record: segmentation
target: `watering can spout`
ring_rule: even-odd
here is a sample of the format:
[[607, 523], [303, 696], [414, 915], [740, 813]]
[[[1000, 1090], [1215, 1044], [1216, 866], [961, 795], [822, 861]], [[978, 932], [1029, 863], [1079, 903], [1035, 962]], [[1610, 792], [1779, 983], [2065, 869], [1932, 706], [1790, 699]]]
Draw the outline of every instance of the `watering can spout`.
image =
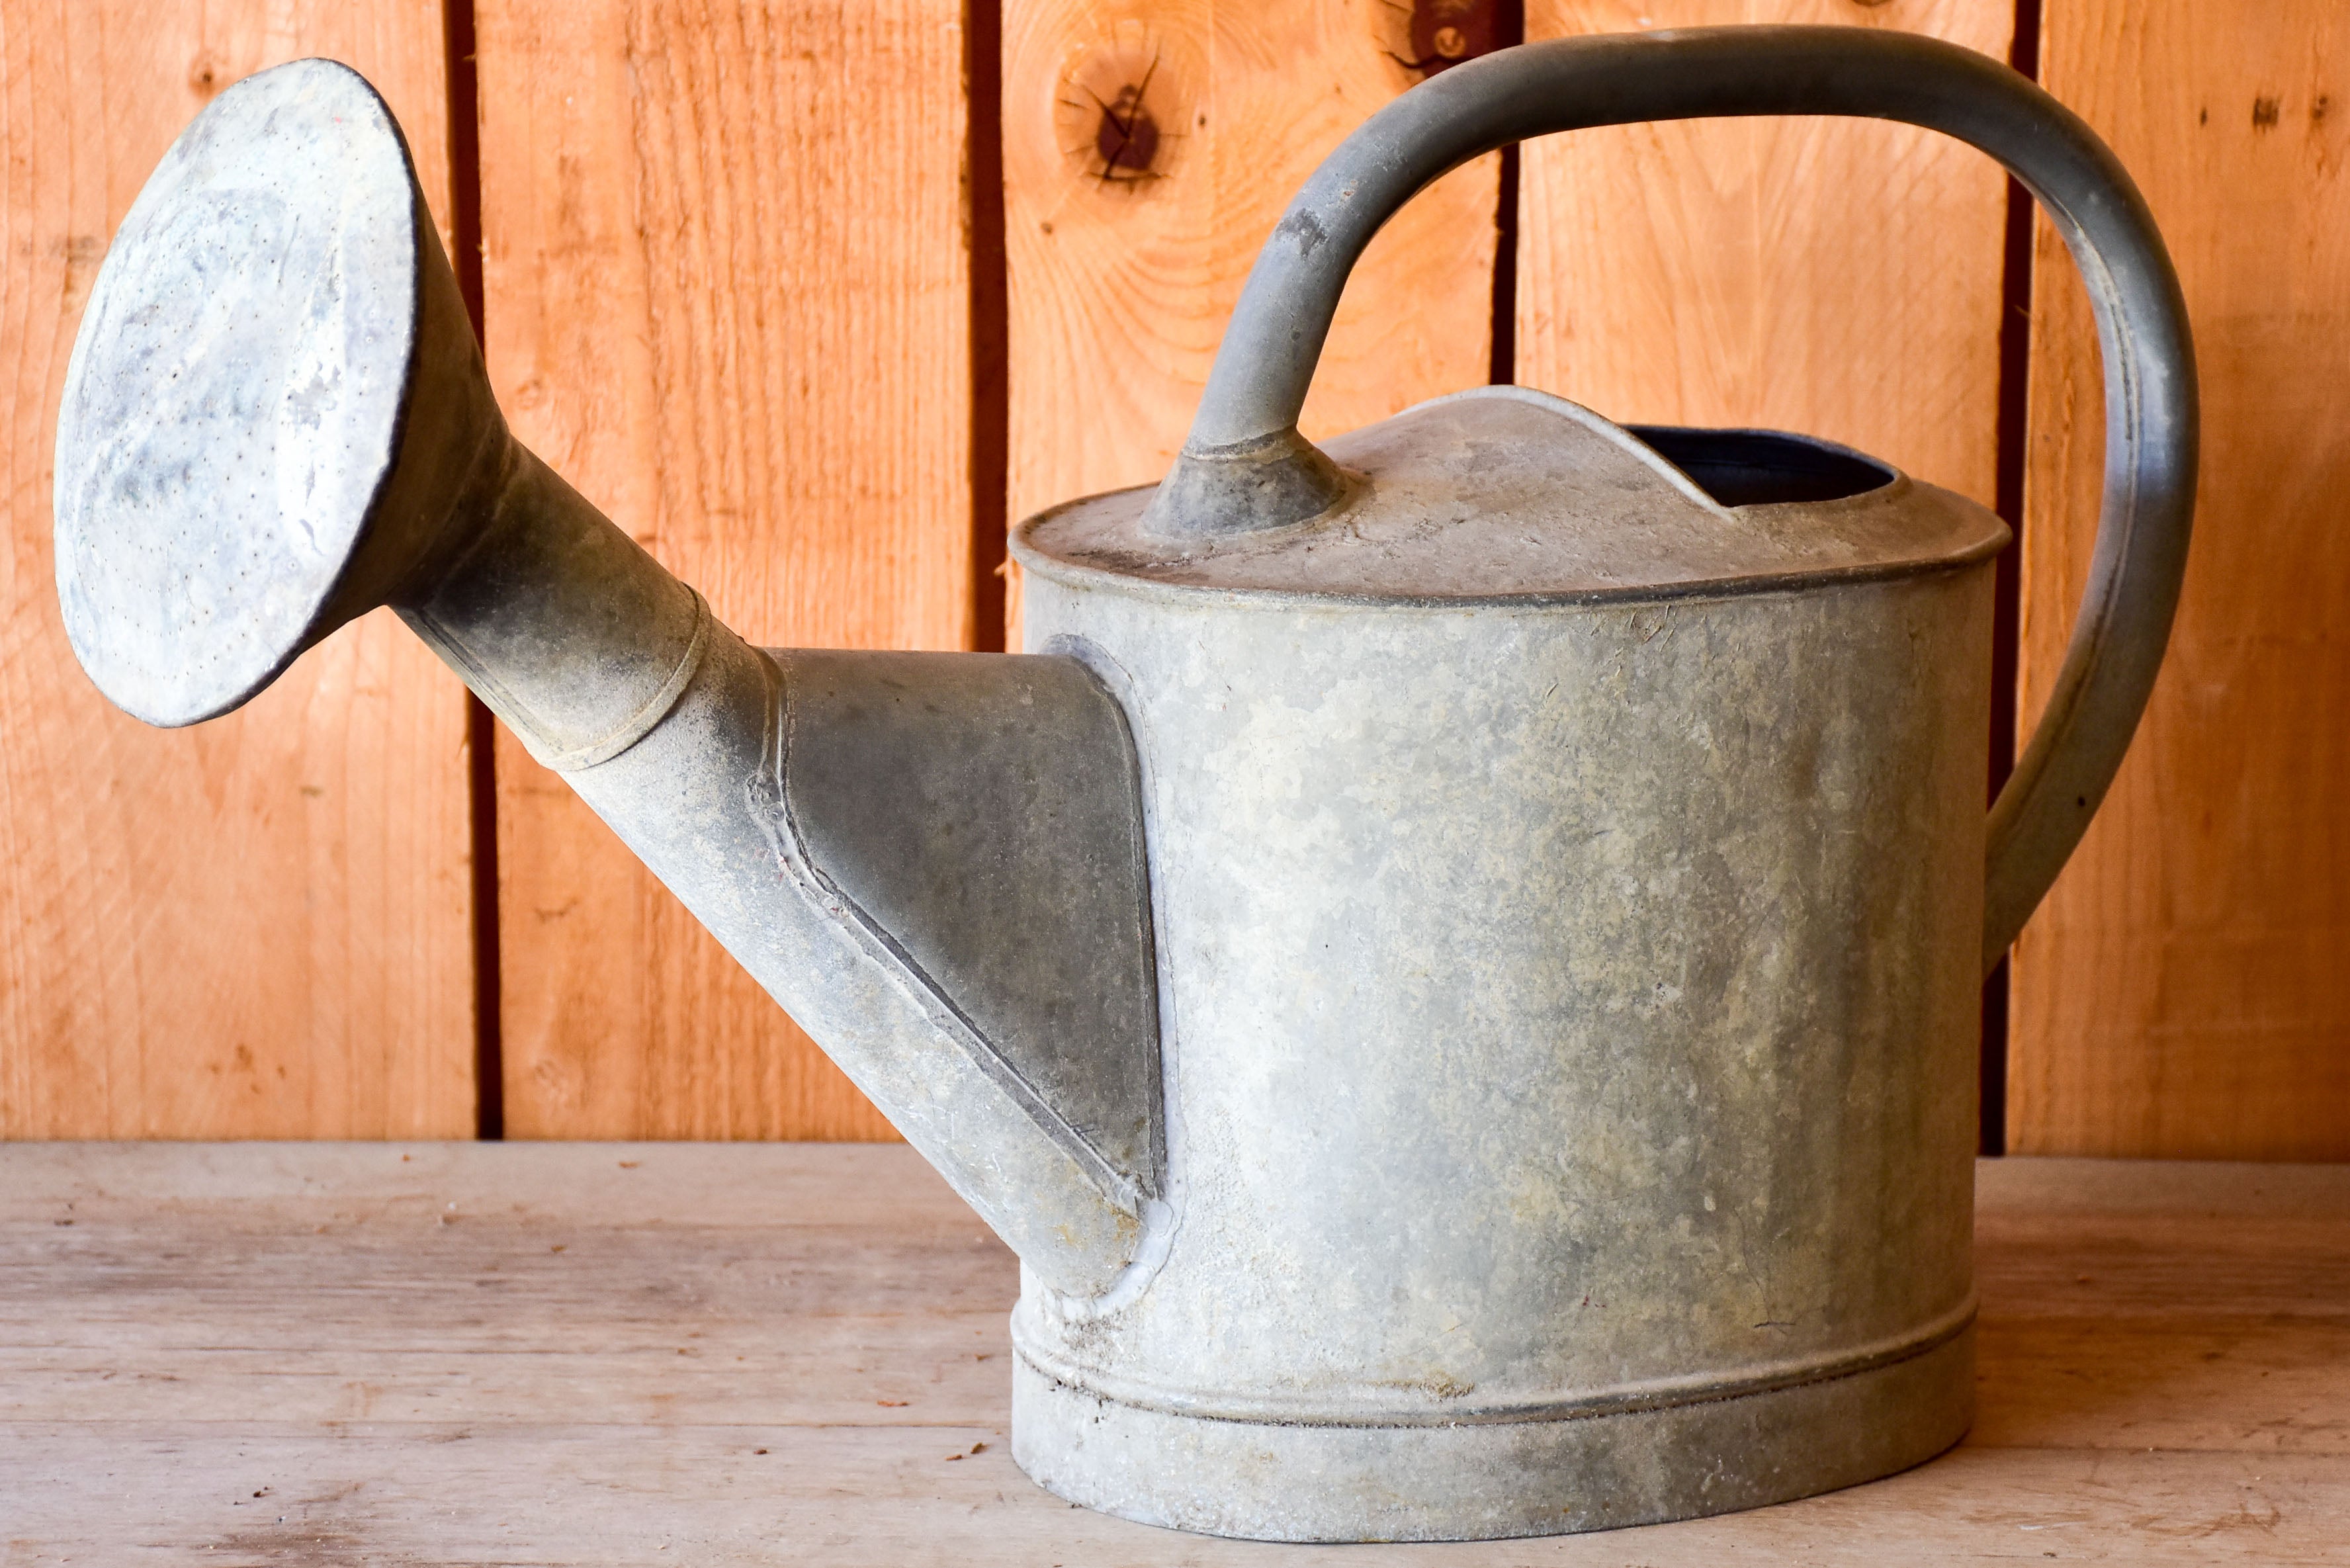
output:
[[512, 437], [497, 410], [462, 301], [391, 116], [363, 80], [339, 65], [308, 60], [253, 77], [216, 99], [173, 147], [130, 213], [91, 296], [63, 397], [57, 452], [57, 561], [65, 625], [81, 663], [109, 700], [150, 723], [191, 724], [239, 707], [338, 626], [389, 604], [546, 765], [559, 772], [1055, 1290], [1081, 1298], [1109, 1289], [1142, 1247], [1163, 1168], [1156, 993], [1136, 757], [1120, 705], [1077, 650], [1043, 657], [755, 649], [713, 618], [706, 602]]

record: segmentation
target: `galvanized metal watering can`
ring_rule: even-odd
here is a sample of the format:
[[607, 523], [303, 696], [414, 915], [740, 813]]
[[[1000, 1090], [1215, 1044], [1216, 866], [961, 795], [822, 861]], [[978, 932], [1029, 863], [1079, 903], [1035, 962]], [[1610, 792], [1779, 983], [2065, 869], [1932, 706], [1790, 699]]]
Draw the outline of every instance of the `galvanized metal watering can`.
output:
[[[108, 256], [74, 352], [57, 446], [57, 562], [68, 631], [88, 674], [129, 712], [180, 725], [234, 709], [344, 620], [388, 603], [661, 875], [1020, 1254], [1014, 1454], [1048, 1489], [1129, 1518], [1278, 1539], [1456, 1538], [1566, 1531], [1721, 1511], [1870, 1479], [1938, 1453], [1970, 1419], [1976, 990], [2081, 834], [2119, 760], [2160, 659], [2184, 563], [2196, 451], [2195, 379], [2179, 292], [2143, 202], [2090, 130], [2018, 76], [1954, 47], [1881, 32], [1757, 27], [1584, 39], [1517, 48], [1448, 71], [1377, 114], [1313, 177], [1272, 235], [1241, 300], [1184, 452], [1162, 485], [1063, 505], [1018, 529], [1029, 656], [755, 650], [506, 432], [393, 120], [359, 77], [324, 61], [282, 67], [224, 93], [165, 157]], [[1985, 826], [1991, 559], [2008, 535], [1983, 508], [1829, 443], [1764, 432], [1622, 428], [1552, 396], [1498, 387], [1443, 398], [1316, 449], [1295, 423], [1347, 272], [1396, 207], [1448, 168], [1512, 140], [1580, 127], [1675, 117], [1803, 113], [1901, 119], [1965, 140], [2003, 161], [2047, 207], [2089, 280], [2108, 380], [2107, 493], [2090, 590], [2047, 716]]]

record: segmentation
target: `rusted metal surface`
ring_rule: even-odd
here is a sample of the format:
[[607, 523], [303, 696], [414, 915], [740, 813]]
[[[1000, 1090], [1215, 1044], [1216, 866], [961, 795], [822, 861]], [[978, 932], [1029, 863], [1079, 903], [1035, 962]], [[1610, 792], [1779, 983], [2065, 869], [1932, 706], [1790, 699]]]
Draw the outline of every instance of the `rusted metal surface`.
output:
[[1407, 7], [1402, 5], [1406, 51], [1395, 57], [1425, 78], [1516, 41], [1523, 33], [1522, 5], [1513, 6], [1498, 0], [1416, 0]]

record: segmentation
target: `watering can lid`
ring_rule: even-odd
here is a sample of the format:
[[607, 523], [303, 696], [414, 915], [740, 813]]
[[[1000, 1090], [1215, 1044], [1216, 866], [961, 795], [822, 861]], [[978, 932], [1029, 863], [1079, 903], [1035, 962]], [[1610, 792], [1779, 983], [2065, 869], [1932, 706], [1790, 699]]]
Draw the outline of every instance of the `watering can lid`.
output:
[[1716, 595], [1929, 571], [1991, 556], [2008, 541], [2008, 529], [1987, 509], [1836, 445], [1773, 432], [1625, 429], [1562, 399], [1518, 387], [1488, 387], [1438, 399], [1322, 444], [1351, 478], [1349, 498], [1321, 516], [1289, 527], [1171, 540], [1147, 532], [1144, 514], [1155, 485], [1095, 496], [1045, 512], [1016, 529], [1013, 549], [1025, 568], [1074, 581], [1105, 575], [1169, 587], [1394, 601], [1647, 598]]

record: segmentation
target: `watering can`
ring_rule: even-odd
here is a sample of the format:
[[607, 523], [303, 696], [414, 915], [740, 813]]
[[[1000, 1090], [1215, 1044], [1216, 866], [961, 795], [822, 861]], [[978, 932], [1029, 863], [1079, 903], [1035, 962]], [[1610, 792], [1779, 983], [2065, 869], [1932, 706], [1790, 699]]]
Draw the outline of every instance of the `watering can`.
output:
[[[107, 256], [72, 355], [56, 449], [57, 566], [67, 631], [88, 674], [129, 713], [178, 726], [236, 708], [342, 622], [387, 603], [646, 860], [1018, 1254], [1013, 1454], [1051, 1491], [1114, 1514], [1204, 1532], [1282, 1540], [1486, 1538], [1657, 1521], [1794, 1498], [1915, 1465], [1958, 1440], [1971, 1414], [1970, 1224], [1979, 987], [2080, 836], [2122, 756], [2162, 656], [2185, 560], [2196, 454], [2196, 380], [2179, 289], [2142, 199], [2083, 122], [2006, 67], [1943, 43], [1871, 30], [1763, 26], [1575, 39], [1510, 49], [1447, 71], [1382, 109], [1310, 179], [1267, 241], [1233, 316], [1186, 446], [1160, 485], [1071, 502], [1023, 523], [1024, 655], [755, 649], [507, 432], [394, 120], [358, 75], [319, 60], [269, 70], [223, 93], [164, 157]], [[2085, 606], [2042, 724], [1985, 820], [1993, 558], [2009, 535], [1984, 508], [1831, 442], [1765, 431], [1624, 427], [1540, 391], [1489, 386], [1439, 399], [1316, 448], [1295, 423], [1347, 272], [1397, 207], [1451, 166], [1532, 135], [1638, 120], [1764, 114], [1871, 116], [1933, 128], [1997, 157], [2046, 208], [2086, 278], [2104, 350], [2108, 428], [2104, 512]]]

